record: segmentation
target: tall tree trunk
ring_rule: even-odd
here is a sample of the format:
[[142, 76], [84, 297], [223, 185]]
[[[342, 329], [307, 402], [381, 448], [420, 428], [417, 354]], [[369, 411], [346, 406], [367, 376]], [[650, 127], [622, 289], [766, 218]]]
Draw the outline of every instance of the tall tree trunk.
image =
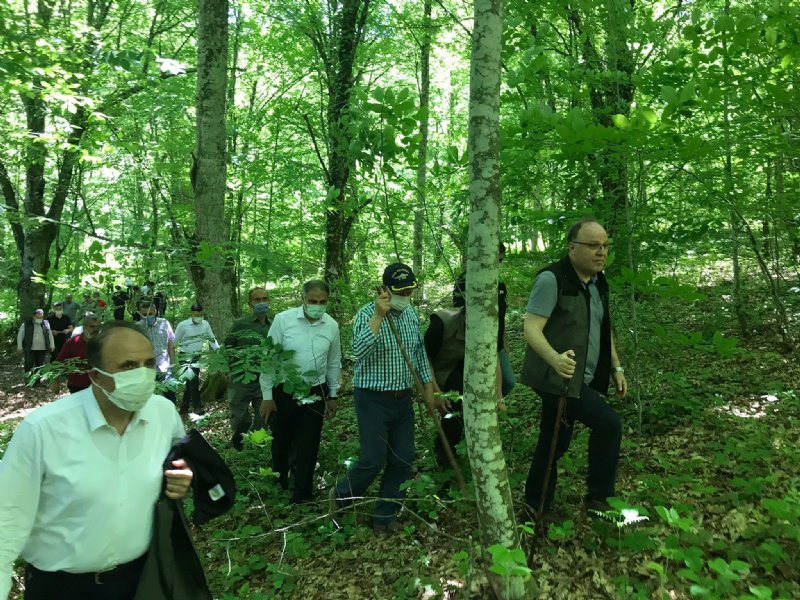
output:
[[[497, 305], [499, 218], [501, 195], [499, 148], [499, 117], [502, 29], [502, 0], [476, 0], [471, 61], [468, 144], [470, 173], [470, 210], [467, 252], [467, 320], [464, 391], [464, 414], [468, 452], [473, 473], [477, 499], [479, 520], [485, 548], [500, 546], [507, 551], [519, 550], [519, 542], [497, 417], [496, 400], [496, 378], [498, 310]], [[488, 576], [497, 595], [503, 598], [530, 598], [528, 586], [532, 584], [530, 577], [501, 577], [489, 571]], [[526, 566], [523, 554], [521, 567]]]
[[[345, 252], [346, 242], [357, 210], [349, 207], [346, 197], [352, 162], [349, 146], [353, 136], [349, 130], [351, 121], [350, 110], [351, 94], [355, 79], [355, 61], [358, 48], [363, 40], [370, 0], [343, 0], [333, 16], [334, 24], [333, 46], [329, 55], [323, 48], [320, 56], [327, 65], [329, 101], [326, 118], [328, 135], [327, 144], [327, 176], [329, 206], [326, 217], [325, 279], [333, 283], [339, 280], [347, 280], [348, 259]], [[320, 33], [315, 40], [312, 33], [312, 39], [319, 52], [326, 44]]]
[[[432, 0], [424, 0], [423, 36], [420, 51], [420, 106], [422, 117], [420, 124], [421, 138], [418, 153], [418, 163], [416, 177], [417, 204], [414, 223], [413, 258], [413, 269], [419, 278], [423, 270], [424, 221], [427, 209], [426, 205], [427, 195], [427, 162], [429, 127], [430, 72], [431, 29]], [[418, 300], [424, 299], [423, 279], [420, 279], [420, 284], [416, 292]]]
[[198, 63], [196, 105], [196, 145], [193, 183], [195, 198], [195, 219], [196, 227], [192, 246], [193, 252], [190, 270], [197, 292], [197, 299], [205, 308], [209, 322], [218, 336], [224, 336], [230, 326], [233, 313], [234, 282], [232, 252], [228, 246], [229, 234], [225, 216], [226, 178], [226, 99], [228, 44], [228, 0], [198, 0]]

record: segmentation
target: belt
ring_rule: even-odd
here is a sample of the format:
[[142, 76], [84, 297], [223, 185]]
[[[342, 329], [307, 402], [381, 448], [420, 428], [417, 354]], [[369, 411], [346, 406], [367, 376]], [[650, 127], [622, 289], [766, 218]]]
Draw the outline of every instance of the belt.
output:
[[28, 566], [36, 575], [44, 579], [50, 579], [60, 582], [69, 583], [77, 585], [101, 585], [107, 583], [129, 576], [133, 573], [141, 570], [145, 562], [146, 554], [134, 560], [102, 571], [83, 573], [74, 573], [63, 571], [43, 571], [30, 564]]
[[405, 397], [411, 395], [411, 390], [409, 387], [408, 389], [398, 390], [382, 390], [377, 392], [384, 395], [397, 398], [400, 397]]

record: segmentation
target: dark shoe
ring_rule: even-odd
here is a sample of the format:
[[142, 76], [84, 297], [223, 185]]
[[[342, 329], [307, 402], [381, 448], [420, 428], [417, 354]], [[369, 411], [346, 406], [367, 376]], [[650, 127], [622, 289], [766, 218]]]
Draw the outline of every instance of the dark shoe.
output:
[[206, 410], [205, 409], [201, 407], [198, 407], [193, 410], [193, 412], [197, 415], [204, 415], [206, 414]]
[[374, 532], [380, 534], [394, 534], [403, 529], [403, 527], [398, 521], [394, 520], [387, 523], [374, 523], [373, 528]]
[[232, 436], [230, 443], [230, 447], [231, 447], [240, 452], [243, 448], [242, 434], [237, 433]]

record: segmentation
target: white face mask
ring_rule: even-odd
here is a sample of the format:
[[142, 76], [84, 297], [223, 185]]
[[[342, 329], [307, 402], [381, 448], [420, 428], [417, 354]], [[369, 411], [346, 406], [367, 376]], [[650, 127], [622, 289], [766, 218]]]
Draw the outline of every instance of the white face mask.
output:
[[327, 305], [323, 304], [306, 304], [304, 307], [305, 312], [308, 317], [312, 319], [319, 319], [325, 314], [327, 309]]
[[55, 313], [56, 316], [60, 318], [63, 314], [63, 311], [61, 310], [56, 310]]
[[410, 306], [411, 302], [411, 296], [406, 296], [392, 295], [390, 302], [391, 308], [399, 312], [403, 311]]
[[201, 317], [191, 317], [192, 322], [195, 324], [200, 324], [203, 320], [203, 318]]
[[37, 317], [33, 319], [36, 324], [42, 324], [43, 320], [44, 319], [40, 317]]
[[95, 367], [96, 371], [114, 379], [115, 387], [114, 392], [109, 392], [93, 380], [92, 383], [104, 393], [107, 399], [122, 410], [133, 412], [137, 411], [144, 407], [153, 394], [156, 382], [156, 373], [154, 368], [141, 367], [134, 369], [111, 374]]

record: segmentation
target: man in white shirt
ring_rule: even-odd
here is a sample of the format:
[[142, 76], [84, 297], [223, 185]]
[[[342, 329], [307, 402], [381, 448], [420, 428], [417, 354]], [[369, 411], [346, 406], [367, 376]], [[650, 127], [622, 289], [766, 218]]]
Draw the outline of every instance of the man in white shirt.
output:
[[324, 417], [330, 418], [335, 412], [341, 362], [341, 352], [339, 328], [335, 320], [326, 313], [329, 294], [329, 284], [320, 280], [310, 280], [303, 285], [302, 305], [277, 314], [267, 336], [286, 350], [294, 351], [293, 362], [310, 388], [308, 394], [290, 393], [284, 390], [285, 376], [271, 372], [260, 374], [260, 381], [263, 399], [260, 412], [266, 422], [274, 412], [272, 451], [273, 471], [279, 474], [279, 483], [287, 490], [289, 471], [295, 476], [291, 500], [292, 504], [312, 501], [314, 488], [313, 481]]
[[175, 343], [179, 360], [184, 369], [181, 377], [185, 382], [184, 393], [180, 413], [188, 413], [190, 401], [196, 414], [203, 414], [200, 392], [200, 369], [199, 360], [207, 345], [214, 350], [220, 347], [209, 324], [204, 318], [203, 307], [199, 304], [193, 304], [190, 310], [190, 318], [180, 322], [175, 329]]
[[25, 600], [132, 600], [153, 530], [154, 506], [163, 488], [167, 497], [177, 500], [186, 496], [193, 475], [183, 460], [172, 461], [174, 469], [164, 470], [162, 465], [173, 443], [185, 435], [182, 423], [172, 404], [163, 397], [154, 395], [155, 363], [152, 345], [132, 323], [114, 321], [103, 324], [89, 342], [88, 357], [92, 387], [59, 399], [32, 412], [18, 425], [0, 465], [0, 600], [9, 597], [13, 563], [19, 555], [28, 563], [25, 573]]

